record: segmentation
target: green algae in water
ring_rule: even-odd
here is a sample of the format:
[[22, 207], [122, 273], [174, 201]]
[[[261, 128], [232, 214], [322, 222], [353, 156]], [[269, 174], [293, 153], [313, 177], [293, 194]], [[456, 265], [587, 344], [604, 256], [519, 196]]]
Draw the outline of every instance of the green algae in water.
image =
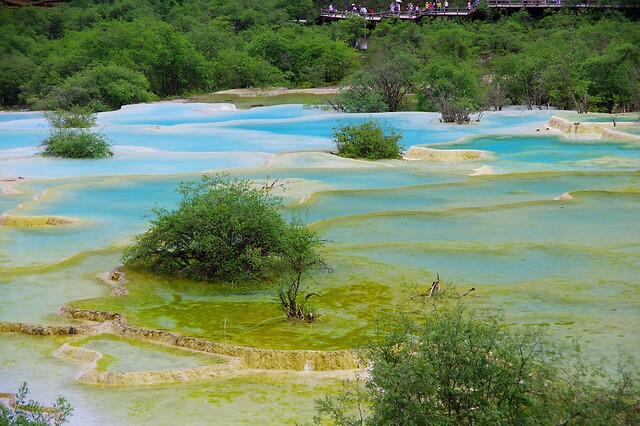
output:
[[102, 371], [124, 372], [145, 371], [188, 368], [224, 362], [224, 359], [210, 355], [143, 342], [130, 340], [111, 335], [102, 335], [72, 342], [72, 345], [78, 347], [95, 351], [103, 354], [103, 358], [98, 361], [98, 369]]
[[[407, 302], [401, 286], [406, 282], [429, 283], [437, 273], [465, 290], [476, 285], [479, 294], [486, 294], [482, 289], [496, 285], [508, 286], [510, 292], [528, 297], [526, 289], [537, 288], [542, 280], [548, 280], [571, 297], [550, 310], [532, 300], [528, 309], [531, 316], [561, 313], [583, 305], [597, 310], [599, 315], [608, 315], [605, 304], [593, 300], [611, 301], [615, 293], [585, 297], [577, 288], [593, 282], [606, 283], [614, 270], [616, 280], [632, 282], [637, 275], [637, 224], [631, 212], [640, 206], [640, 195], [634, 192], [578, 192], [571, 201], [536, 201], [480, 208], [418, 213], [414, 211], [344, 217], [315, 224], [322, 236], [332, 241], [324, 249], [335, 273], [317, 277], [322, 285], [317, 289], [322, 296], [313, 302], [321, 317], [315, 323], [297, 323], [286, 320], [280, 311], [273, 293], [265, 289], [220, 289], [214, 284], [194, 283], [142, 274], [132, 274], [128, 285], [130, 296], [98, 299], [72, 304], [83, 307], [125, 313], [128, 322], [142, 327], [168, 329], [190, 336], [246, 346], [280, 349], [342, 349], [357, 346], [368, 331], [375, 317], [384, 307], [401, 306]], [[523, 308], [512, 300], [504, 305], [508, 314], [521, 312]], [[635, 301], [638, 296], [632, 285], [624, 297]], [[623, 343], [631, 348], [639, 344], [632, 336]], [[597, 330], [595, 323], [590, 320], [589, 327]], [[633, 323], [638, 320], [632, 316], [628, 319]], [[612, 212], [611, 205], [620, 206]]]
[[269, 106], [289, 104], [327, 105], [326, 99], [336, 102], [338, 94], [334, 93], [321, 94], [303, 93], [294, 93], [262, 96], [258, 94], [253, 96], [243, 96], [231, 94], [219, 94], [213, 93], [212, 94], [193, 96], [192, 100], [196, 102], [221, 103], [231, 103], [240, 109], [246, 109], [261, 106]]
[[361, 345], [363, 337], [381, 308], [396, 303], [397, 291], [386, 284], [404, 273], [386, 265], [377, 265], [369, 261], [359, 264], [356, 258], [346, 264], [338, 259], [329, 259], [335, 271], [316, 278], [324, 284], [315, 289], [321, 294], [312, 303], [319, 314], [319, 320], [309, 323], [286, 319], [276, 301], [274, 291], [262, 289], [221, 289], [210, 283], [196, 283], [155, 276], [137, 271], [128, 271], [129, 280], [126, 285], [130, 295], [78, 301], [68, 304], [73, 307], [123, 313], [128, 323], [146, 328], [167, 329], [184, 335], [237, 345], [274, 349], [316, 349], [329, 350], [355, 348]]

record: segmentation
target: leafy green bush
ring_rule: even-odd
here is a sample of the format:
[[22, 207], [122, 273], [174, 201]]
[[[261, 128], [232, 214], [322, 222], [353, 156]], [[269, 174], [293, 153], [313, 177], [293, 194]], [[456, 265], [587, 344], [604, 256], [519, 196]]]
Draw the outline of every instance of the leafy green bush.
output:
[[77, 106], [81, 106], [94, 111], [104, 111], [117, 109], [124, 105], [154, 101], [157, 97], [149, 91], [149, 83], [143, 73], [113, 64], [97, 65], [74, 74], [52, 88], [44, 97], [32, 100], [32, 107], [36, 109], [68, 109]]
[[72, 129], [64, 129], [66, 130], [56, 132], [48, 138], [42, 142], [42, 155], [77, 159], [86, 158], [101, 158], [113, 156], [110, 143], [105, 136], [84, 130]]
[[422, 70], [424, 81], [422, 89], [418, 94], [418, 108], [428, 110], [435, 109], [441, 113], [441, 121], [447, 123], [465, 124], [470, 122], [469, 114], [478, 109], [477, 100], [480, 96], [480, 87], [475, 68], [472, 64], [467, 61], [449, 62], [441, 58], [432, 62]]
[[361, 113], [365, 112], [370, 113], [387, 112], [389, 108], [385, 101], [383, 93], [373, 85], [373, 78], [372, 74], [366, 71], [360, 71], [351, 77], [350, 85], [340, 90], [340, 95], [341, 105], [345, 112], [352, 113]]
[[182, 197], [175, 210], [158, 207], [151, 210], [154, 215], [150, 229], [136, 237], [135, 242], [125, 250], [122, 259], [125, 264], [137, 264], [157, 273], [182, 275], [195, 280], [215, 280], [235, 283], [252, 282], [272, 279], [277, 275], [286, 278], [288, 270], [293, 269], [294, 278], [290, 282], [296, 284], [305, 268], [295, 262], [306, 262], [317, 257], [314, 250], [318, 245], [317, 237], [295, 220], [287, 224], [278, 211], [283, 201], [269, 192], [268, 188], [256, 188], [248, 181], [233, 179], [223, 175], [204, 175], [200, 182], [181, 182], [177, 191]]
[[369, 376], [363, 383], [345, 383], [346, 389], [336, 396], [317, 401], [319, 424], [326, 415], [339, 425], [456, 425], [460, 424], [497, 425], [541, 425], [580, 424], [617, 425], [638, 424], [640, 417], [637, 406], [640, 395], [637, 369], [629, 362], [622, 363], [617, 372], [610, 375], [603, 367], [585, 365], [574, 353], [560, 350], [537, 329], [514, 330], [507, 327], [500, 316], [478, 314], [461, 304], [437, 309], [417, 321], [405, 315], [389, 317], [370, 339], [372, 343], [364, 350], [363, 357], [370, 361]]
[[354, 74], [347, 80], [348, 86], [341, 91], [342, 104], [346, 112], [391, 112], [398, 111], [402, 108], [405, 97], [414, 86], [419, 66], [419, 61], [413, 52], [406, 52], [401, 49], [400, 53], [393, 50], [377, 52], [369, 58], [370, 63]]
[[81, 110], [76, 110], [72, 111], [58, 111], [45, 114], [45, 117], [49, 123], [52, 129], [49, 137], [42, 142], [41, 147], [43, 156], [54, 156], [68, 158], [101, 158], [108, 157], [113, 155], [109, 141], [104, 135], [90, 131], [89, 128], [95, 125], [95, 115]]
[[398, 143], [403, 135], [392, 129], [387, 129], [383, 128], [379, 121], [371, 119], [359, 124], [352, 124], [340, 125], [338, 129], [334, 129], [333, 140], [337, 149], [337, 154], [342, 157], [353, 158], [361, 158], [373, 160], [380, 159], [396, 159], [401, 157], [401, 153], [403, 146]]
[[[285, 250], [282, 256], [282, 262], [287, 272], [283, 275], [277, 290], [277, 296], [285, 315], [289, 318], [312, 320], [317, 316], [307, 303], [312, 296], [318, 296], [315, 292], [303, 287], [303, 277], [319, 271], [331, 271], [322, 257], [318, 255], [317, 250], [324, 244], [315, 232], [305, 227], [299, 218], [294, 218], [288, 229], [288, 234], [285, 238]], [[303, 298], [301, 293], [305, 293]]]
[[44, 114], [45, 118], [53, 129], [82, 128], [89, 128], [96, 125], [96, 115], [92, 113], [88, 109], [76, 108], [72, 110], [58, 110], [54, 112], [48, 112]]

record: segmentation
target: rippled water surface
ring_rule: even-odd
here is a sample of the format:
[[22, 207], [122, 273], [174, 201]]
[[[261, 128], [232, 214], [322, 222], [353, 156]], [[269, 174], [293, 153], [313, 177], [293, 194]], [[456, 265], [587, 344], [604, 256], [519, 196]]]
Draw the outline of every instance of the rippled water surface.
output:
[[[463, 291], [474, 286], [468, 302], [481, 309], [502, 309], [509, 324], [542, 324], [560, 340], [579, 339], [591, 356], [613, 356], [619, 346], [633, 353], [640, 353], [640, 285], [640, 221], [640, 142], [571, 139], [546, 128], [548, 119], [561, 111], [523, 111], [516, 108], [497, 113], [485, 113], [480, 122], [462, 126], [440, 123], [435, 113], [388, 113], [375, 116], [404, 134], [404, 148], [419, 145], [443, 150], [471, 149], [485, 152], [481, 159], [452, 162], [405, 160], [370, 162], [340, 159], [330, 154], [332, 130], [342, 123], [368, 119], [368, 114], [346, 115], [289, 105], [233, 111], [214, 104], [160, 103], [130, 106], [98, 116], [99, 129], [113, 140], [115, 157], [101, 160], [63, 160], [37, 156], [38, 146], [48, 131], [41, 113], [0, 113], [0, 213], [37, 224], [37, 217], [67, 218], [72, 222], [61, 226], [0, 226], [0, 321], [57, 325], [71, 322], [56, 313], [61, 304], [123, 313], [131, 324], [220, 342], [260, 348], [329, 350], [358, 347], [379, 314], [398, 306], [409, 306], [408, 285], [425, 290], [436, 275]], [[177, 200], [175, 189], [180, 181], [196, 179], [201, 172], [222, 170], [259, 182], [276, 182], [287, 206], [283, 213], [299, 212], [327, 242], [323, 253], [335, 271], [317, 278], [320, 296], [314, 303], [322, 318], [310, 325], [284, 321], [270, 289], [235, 291], [132, 272], [127, 283], [128, 296], [110, 296], [111, 288], [100, 277], [119, 264], [121, 249], [148, 226], [150, 209], [157, 205], [171, 207]], [[279, 374], [259, 373], [175, 385], [131, 386], [88, 386], [73, 380], [84, 367], [55, 357], [52, 352], [69, 339], [0, 334], [0, 392], [15, 391], [22, 381], [28, 381], [34, 396], [48, 401], [64, 393], [77, 409], [71, 424], [170, 424], [181, 423], [252, 424], [267, 418], [276, 423], [310, 420], [314, 398], [338, 385], [339, 379], [309, 372]], [[134, 371], [185, 364], [176, 356], [108, 338], [86, 342], [87, 347], [111, 354], [113, 371]], [[604, 116], [578, 116], [584, 121], [606, 121]]]

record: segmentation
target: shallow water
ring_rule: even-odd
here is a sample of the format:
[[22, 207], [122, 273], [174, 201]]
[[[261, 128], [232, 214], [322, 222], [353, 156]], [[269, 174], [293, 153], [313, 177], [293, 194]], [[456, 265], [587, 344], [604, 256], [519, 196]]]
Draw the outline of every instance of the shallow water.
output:
[[591, 122], [612, 123], [614, 118], [618, 122], [634, 122], [638, 120], [640, 116], [636, 113], [620, 114], [593, 113], [581, 114], [574, 114], [562, 114], [561, 116], [566, 119], [575, 122]]
[[[332, 147], [331, 132], [339, 123], [367, 119], [369, 114], [346, 115], [289, 105], [232, 111], [210, 104], [163, 103], [131, 106], [98, 116], [101, 130], [114, 140], [115, 157], [102, 160], [67, 160], [37, 157], [37, 146], [48, 131], [40, 113], [0, 113], [0, 213], [26, 217], [48, 216], [70, 218], [75, 222], [57, 227], [0, 226], [0, 321], [58, 325], [72, 322], [55, 314], [61, 305], [121, 312], [131, 324], [227, 343], [274, 349], [338, 349], [358, 347], [369, 332], [376, 317], [397, 306], [413, 308], [407, 287], [425, 291], [436, 274], [462, 291], [477, 288], [468, 297], [471, 304], [482, 309], [503, 309], [509, 324], [542, 324], [560, 340], [579, 338], [590, 356], [613, 356], [619, 346], [633, 353], [640, 353], [640, 314], [639, 260], [640, 145], [631, 141], [569, 140], [546, 131], [546, 121], [558, 111], [524, 111], [514, 108], [498, 113], [486, 113], [480, 122], [462, 126], [439, 123], [437, 115], [428, 113], [389, 113], [375, 116], [404, 133], [404, 146], [423, 145], [440, 149], [478, 149], [488, 152], [483, 159], [456, 162], [416, 161], [370, 162], [340, 159], [324, 151]], [[200, 171], [224, 170], [259, 183], [277, 181], [275, 191], [285, 197], [285, 216], [296, 211], [328, 241], [323, 251], [334, 272], [317, 277], [319, 297], [312, 302], [321, 316], [317, 322], [301, 324], [285, 321], [269, 289], [228, 289], [129, 271], [128, 296], [110, 297], [112, 288], [99, 278], [118, 264], [122, 248], [149, 225], [149, 210], [156, 205], [172, 207], [178, 199], [175, 189], [181, 180], [196, 179]], [[219, 424], [252, 424], [259, 418], [278, 423], [310, 420], [314, 396], [337, 385], [337, 378], [316, 373], [254, 373], [182, 384], [128, 387], [84, 385], [73, 380], [83, 367], [54, 357], [52, 352], [68, 339], [2, 335], [0, 347], [0, 392], [16, 390], [22, 381], [28, 381], [35, 396], [50, 402], [58, 394], [65, 394], [77, 409], [71, 424], [199, 424], [203, 418]], [[113, 370], [140, 371], [153, 364], [163, 368], [181, 362], [151, 347], [138, 348], [99, 339], [88, 343], [110, 355]]]
[[73, 346], [79, 347], [101, 353], [103, 357], [98, 363], [98, 368], [103, 371], [122, 372], [133, 372], [189, 368], [212, 364], [223, 363], [224, 359], [198, 353], [175, 349], [132, 341], [114, 336], [107, 335], [98, 337], [93, 337], [73, 342]]
[[15, 392], [23, 381], [27, 381], [30, 389], [29, 397], [50, 405], [58, 395], [64, 395], [74, 407], [74, 414], [69, 423], [73, 425], [164, 425], [187, 424], [192, 425], [219, 424], [226, 425], [249, 424], [293, 424], [296, 419], [310, 419], [313, 415], [313, 399], [337, 389], [341, 378], [328, 378], [312, 373], [257, 373], [249, 376], [225, 377], [182, 384], [170, 384], [150, 386], [108, 386], [80, 385], [74, 378], [82, 368], [78, 365], [52, 356], [53, 351], [64, 341], [4, 334], [0, 347], [0, 369], [3, 389]]

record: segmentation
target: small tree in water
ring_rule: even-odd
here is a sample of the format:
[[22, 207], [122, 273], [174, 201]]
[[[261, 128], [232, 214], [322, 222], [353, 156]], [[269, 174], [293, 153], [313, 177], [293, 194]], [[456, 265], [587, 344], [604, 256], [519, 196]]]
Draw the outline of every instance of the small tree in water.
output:
[[324, 263], [316, 251], [322, 244], [314, 232], [305, 227], [299, 219], [295, 218], [289, 223], [281, 216], [279, 210], [282, 206], [282, 199], [270, 193], [270, 186], [254, 187], [249, 181], [230, 178], [224, 175], [203, 175], [201, 182], [182, 182], [178, 190], [182, 197], [175, 210], [158, 207], [151, 210], [157, 216], [151, 223], [150, 229], [136, 237], [135, 243], [125, 249], [122, 260], [126, 264], [136, 264], [157, 273], [185, 276], [193, 280], [226, 282], [233, 284], [278, 283], [278, 298], [287, 317], [310, 318], [309, 312], [305, 308], [305, 302], [312, 296], [308, 293], [303, 300], [298, 300], [303, 278]]
[[340, 125], [339, 129], [334, 129], [333, 138], [337, 151], [338, 156], [350, 158], [360, 158], [372, 160], [383, 159], [396, 159], [401, 158], [401, 153], [403, 146], [398, 143], [403, 135], [392, 129], [387, 129], [383, 128], [379, 121], [370, 119], [359, 124], [352, 124]]
[[[278, 299], [287, 317], [311, 320], [316, 316], [307, 304], [310, 298], [319, 294], [308, 289], [303, 290], [303, 277], [311, 278], [312, 273], [320, 271], [331, 271], [322, 257], [318, 254], [317, 249], [323, 245], [323, 241], [319, 239], [316, 233], [304, 226], [299, 218], [294, 218], [288, 230], [289, 234], [285, 239], [286, 250], [282, 258], [288, 272], [282, 280], [278, 289]], [[303, 297], [300, 295], [301, 291], [305, 293]]]
[[75, 110], [73, 111], [58, 111], [44, 114], [51, 127], [51, 132], [48, 138], [43, 141], [41, 145], [43, 156], [52, 156], [68, 158], [101, 158], [113, 156], [113, 152], [108, 139], [102, 134], [88, 130], [95, 125], [96, 119], [95, 114], [81, 110]]

